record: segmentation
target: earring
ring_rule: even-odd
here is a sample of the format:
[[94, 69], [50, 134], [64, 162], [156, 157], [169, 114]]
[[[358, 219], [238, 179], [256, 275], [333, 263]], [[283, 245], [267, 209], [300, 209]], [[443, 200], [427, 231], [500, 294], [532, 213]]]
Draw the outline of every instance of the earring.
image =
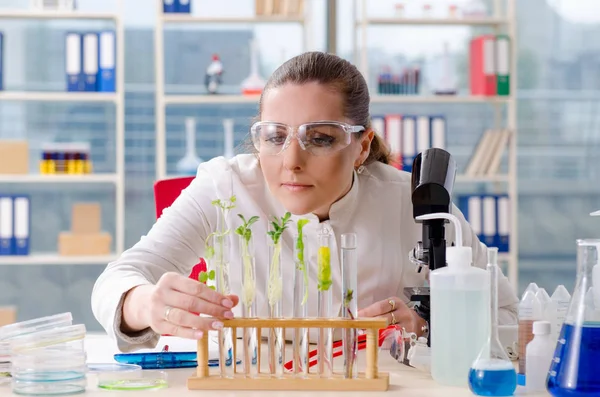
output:
[[361, 174], [364, 170], [365, 169], [364, 165], [360, 165], [357, 169], [357, 173]]

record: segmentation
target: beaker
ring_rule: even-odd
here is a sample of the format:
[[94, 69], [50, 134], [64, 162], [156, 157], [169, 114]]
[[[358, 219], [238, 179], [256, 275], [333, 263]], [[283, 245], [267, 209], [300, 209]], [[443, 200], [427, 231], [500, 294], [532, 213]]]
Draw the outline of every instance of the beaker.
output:
[[561, 397], [596, 396], [600, 395], [600, 317], [597, 312], [600, 307], [600, 239], [583, 239], [577, 241], [577, 283], [569, 307], [566, 319], [563, 325], [557, 342], [553, 360], [551, 364], [547, 382], [547, 388], [551, 395]]
[[490, 275], [491, 297], [491, 331], [486, 344], [484, 345], [477, 358], [472, 365], [469, 372], [469, 387], [474, 394], [482, 396], [511, 396], [516, 389], [517, 383], [517, 377], [515, 369], [499, 339], [498, 328], [498, 277], [499, 269], [497, 264], [498, 248], [490, 247], [487, 252], [488, 258], [488, 262], [487, 269]]

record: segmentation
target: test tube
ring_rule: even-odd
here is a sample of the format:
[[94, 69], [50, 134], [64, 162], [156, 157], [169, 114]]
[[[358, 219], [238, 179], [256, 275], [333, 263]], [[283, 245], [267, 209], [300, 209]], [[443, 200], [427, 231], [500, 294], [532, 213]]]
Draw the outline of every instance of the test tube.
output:
[[[318, 318], [331, 318], [332, 304], [332, 287], [330, 252], [330, 233], [328, 227], [323, 227], [319, 233], [318, 266]], [[328, 378], [332, 376], [332, 361], [333, 357], [332, 346], [332, 339], [333, 333], [331, 328], [320, 328], [318, 336], [318, 368], [319, 376], [323, 378]]]
[[[357, 303], [357, 237], [355, 233], [341, 234], [341, 254], [342, 276], [342, 297], [343, 307], [342, 318], [355, 319], [358, 310]], [[344, 328], [342, 338], [344, 361], [344, 378], [357, 378], [357, 363], [356, 359], [357, 353], [357, 328]]]
[[[242, 317], [247, 318], [256, 317], [257, 304], [256, 303], [256, 284], [255, 255], [253, 238], [251, 234], [249, 235], [238, 235], [239, 246], [242, 258], [242, 292], [241, 296], [242, 304]], [[256, 377], [258, 374], [258, 359], [257, 355], [258, 341], [257, 329], [254, 327], [243, 328], [243, 356], [242, 363], [244, 376], [249, 377]]]
[[[282, 277], [281, 256], [282, 245], [280, 237], [276, 241], [272, 241], [270, 245], [269, 255], [270, 259], [268, 287], [268, 298], [271, 318], [283, 318], [282, 307], [283, 283]], [[280, 327], [269, 328], [268, 347], [268, 354], [270, 371], [271, 377], [283, 377], [284, 373], [284, 358], [283, 329]]]
[[[306, 254], [304, 243], [306, 240], [306, 235], [301, 232], [301, 226], [299, 226], [300, 233], [297, 233], [294, 239], [294, 263], [295, 267], [294, 278], [294, 310], [293, 314], [294, 318], [308, 318], [308, 293], [309, 271], [308, 265], [305, 260]], [[308, 345], [309, 337], [308, 328], [294, 328], [293, 349], [294, 354], [293, 361], [293, 366], [294, 374], [299, 377], [307, 377], [309, 365], [308, 354]]]
[[[216, 291], [224, 295], [230, 295], [229, 265], [229, 241], [224, 216], [221, 211], [217, 211], [218, 216], [217, 221], [217, 233], [213, 236], [214, 262], [216, 269]], [[233, 378], [234, 374], [233, 355], [233, 332], [232, 328], [226, 327], [218, 330], [219, 350], [219, 364], [221, 377], [228, 378]]]

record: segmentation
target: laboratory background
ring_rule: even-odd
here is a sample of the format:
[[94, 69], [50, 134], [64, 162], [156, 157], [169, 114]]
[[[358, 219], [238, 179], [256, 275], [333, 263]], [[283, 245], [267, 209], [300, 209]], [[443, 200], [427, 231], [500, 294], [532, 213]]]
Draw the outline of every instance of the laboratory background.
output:
[[357, 64], [370, 86], [373, 125], [389, 145], [398, 167], [409, 171], [414, 155], [432, 146], [448, 150], [458, 163], [453, 197], [484, 243], [499, 247], [499, 265], [520, 296], [532, 281], [552, 294], [562, 284], [572, 294], [576, 278], [576, 239], [600, 237], [600, 219], [589, 215], [600, 208], [600, 52], [600, 2], [593, 0], [307, 0], [301, 1], [207, 0], [177, 1], [133, 0], [0, 0], [0, 307], [14, 307], [17, 321], [69, 311], [89, 332], [102, 330], [91, 312], [90, 297], [94, 282], [107, 264], [149, 231], [157, 216], [154, 186], [158, 180], [194, 174], [197, 164], [218, 156], [232, 156], [239, 152], [257, 110], [258, 96], [270, 74], [284, 61], [307, 50], [330, 51]]

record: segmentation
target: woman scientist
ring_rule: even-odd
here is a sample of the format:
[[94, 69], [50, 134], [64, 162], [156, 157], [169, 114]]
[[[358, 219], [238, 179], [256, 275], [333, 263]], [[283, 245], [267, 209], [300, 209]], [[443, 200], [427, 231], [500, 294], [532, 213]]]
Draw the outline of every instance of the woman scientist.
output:
[[[421, 238], [421, 227], [412, 217], [410, 174], [388, 166], [386, 148], [370, 126], [370, 98], [366, 82], [355, 66], [339, 57], [319, 52], [310, 52], [292, 58], [277, 69], [266, 84], [260, 100], [259, 121], [251, 127], [251, 137], [256, 153], [239, 155], [230, 160], [216, 158], [201, 165], [194, 180], [140, 241], [107, 266], [95, 284], [92, 296], [93, 312], [100, 323], [123, 351], [155, 347], [160, 334], [169, 334], [191, 339], [200, 338], [203, 332], [221, 327], [221, 321], [239, 314], [238, 295], [223, 296], [201, 283], [187, 277], [191, 269], [204, 254], [205, 240], [216, 228], [218, 208], [210, 202], [236, 195], [236, 206], [227, 221], [229, 230], [239, 226], [238, 212], [247, 217], [257, 215], [261, 220], [253, 225], [256, 251], [258, 315], [267, 317], [266, 286], [268, 267], [267, 221], [291, 211], [293, 223], [302, 217], [310, 220], [304, 228], [307, 239], [305, 246], [309, 250], [311, 287], [315, 289], [309, 296], [309, 316], [316, 316], [316, 247], [319, 227], [326, 223], [333, 234], [332, 242], [339, 242], [340, 234], [352, 232], [358, 236], [358, 293], [359, 317], [385, 316], [390, 323], [396, 323], [419, 335], [427, 332], [427, 322], [407, 306], [408, 299], [403, 292], [404, 287], [423, 286], [425, 275], [416, 272], [408, 254]], [[293, 226], [283, 233], [284, 315], [291, 317], [293, 293]], [[516, 323], [518, 300], [506, 278], [502, 277], [499, 282], [500, 323]], [[458, 209], [453, 206], [453, 212], [462, 222], [464, 244], [472, 246], [474, 266], [485, 267], [487, 260], [485, 245], [480, 242]], [[334, 260], [332, 267], [334, 312], [341, 308], [341, 268]], [[241, 271], [232, 260], [230, 272], [232, 292], [240, 293]], [[448, 242], [453, 241], [454, 233], [451, 227], [446, 229]]]

